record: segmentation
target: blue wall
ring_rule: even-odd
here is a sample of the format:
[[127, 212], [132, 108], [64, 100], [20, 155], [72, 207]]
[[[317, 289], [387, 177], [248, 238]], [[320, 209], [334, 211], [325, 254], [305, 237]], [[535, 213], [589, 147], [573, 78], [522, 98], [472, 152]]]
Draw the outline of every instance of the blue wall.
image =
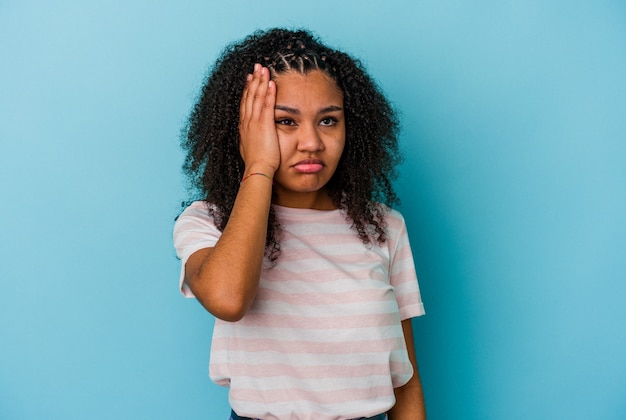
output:
[[306, 25], [332, 44], [359, 55], [403, 113], [403, 144], [408, 154], [398, 184], [413, 244], [428, 316], [415, 321], [417, 350], [431, 419], [626, 419], [626, 222], [626, 5], [619, 1], [322, 1], [300, 2], [231, 0], [212, 5], [205, 1], [2, 1], [0, 8], [0, 419], [222, 419], [228, 411], [225, 391], [211, 384], [206, 374], [212, 321], [194, 300], [184, 300], [177, 292], [178, 263], [171, 245], [171, 228], [184, 193], [178, 135], [207, 67], [225, 44], [261, 27]]

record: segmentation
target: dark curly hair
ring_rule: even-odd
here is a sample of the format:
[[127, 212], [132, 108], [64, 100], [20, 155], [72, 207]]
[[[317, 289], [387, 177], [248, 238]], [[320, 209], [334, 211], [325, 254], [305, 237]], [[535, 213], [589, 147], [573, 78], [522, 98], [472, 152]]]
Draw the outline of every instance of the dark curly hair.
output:
[[[360, 62], [347, 54], [325, 46], [317, 37], [305, 30], [272, 29], [265, 31], [258, 31], [240, 41], [227, 46], [212, 68], [205, 82], [182, 135], [182, 145], [187, 154], [183, 168], [192, 186], [204, 201], [211, 203], [209, 212], [217, 227], [223, 231], [231, 213], [245, 166], [239, 151], [239, 108], [247, 74], [252, 73], [255, 62], [268, 67], [273, 77], [293, 70], [302, 74], [318, 69], [329, 75], [343, 92], [346, 127], [346, 141], [343, 153], [336, 171], [326, 187], [330, 197], [338, 208], [344, 210], [355, 231], [365, 244], [373, 242], [384, 243], [386, 239], [384, 215], [388, 208], [399, 201], [391, 184], [396, 175], [395, 167], [400, 161], [397, 138], [399, 130], [398, 119], [392, 107], [373, 80], [367, 75]], [[266, 256], [274, 263], [280, 252], [280, 224], [274, 211], [270, 210], [266, 243]]]

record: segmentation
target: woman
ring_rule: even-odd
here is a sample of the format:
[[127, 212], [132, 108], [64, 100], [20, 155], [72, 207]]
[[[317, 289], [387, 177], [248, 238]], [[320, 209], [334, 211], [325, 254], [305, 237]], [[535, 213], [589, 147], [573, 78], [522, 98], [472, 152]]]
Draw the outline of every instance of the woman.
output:
[[320, 420], [370, 418], [425, 419], [422, 391], [417, 369], [410, 318], [424, 314], [403, 216], [389, 207], [397, 201], [391, 182], [399, 158], [397, 144], [398, 123], [390, 104], [355, 59], [324, 45], [307, 31], [272, 30], [256, 33], [228, 47], [216, 63], [191, 114], [184, 141], [187, 156], [184, 168], [203, 199], [192, 203], [178, 218], [174, 233], [175, 246], [182, 262], [181, 289], [186, 296], [194, 296], [216, 319], [211, 351], [210, 376], [216, 383], [230, 387], [231, 418]]

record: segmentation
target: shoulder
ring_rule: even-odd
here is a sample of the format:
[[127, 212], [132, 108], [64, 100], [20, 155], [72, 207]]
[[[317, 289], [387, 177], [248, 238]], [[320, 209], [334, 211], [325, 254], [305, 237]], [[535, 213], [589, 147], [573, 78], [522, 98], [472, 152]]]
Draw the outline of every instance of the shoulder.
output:
[[400, 211], [397, 210], [386, 206], [384, 206], [386, 214], [386, 217], [390, 219], [400, 221], [404, 221], [404, 218]]
[[177, 218], [177, 220], [194, 215], [206, 215], [208, 218], [209, 211], [211, 204], [205, 201], [194, 201], [190, 204], [189, 204]]
[[387, 206], [383, 204], [377, 204], [382, 210], [385, 224], [392, 229], [402, 229], [405, 225], [405, 220], [401, 212], [397, 210]]
[[384, 211], [384, 222], [387, 246], [391, 249], [395, 249], [409, 239], [405, 219], [401, 212], [387, 206], [381, 205], [381, 207]]
[[207, 247], [214, 246], [221, 234], [219, 230], [215, 225], [213, 218], [210, 214], [211, 205], [203, 201], [196, 201], [191, 204], [180, 214], [175, 223], [173, 234], [174, 244], [180, 258], [184, 260], [196, 250]]
[[182, 229], [187, 229], [191, 226], [201, 226], [214, 225], [213, 218], [211, 215], [211, 211], [212, 205], [205, 201], [194, 201], [187, 207], [183, 211], [176, 219], [174, 230], [178, 231]]

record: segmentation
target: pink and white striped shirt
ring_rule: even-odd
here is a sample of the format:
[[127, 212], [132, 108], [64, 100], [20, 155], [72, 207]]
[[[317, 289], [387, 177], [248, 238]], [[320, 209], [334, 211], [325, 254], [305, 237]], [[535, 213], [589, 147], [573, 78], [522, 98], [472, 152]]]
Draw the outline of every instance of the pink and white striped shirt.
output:
[[[273, 206], [282, 225], [281, 253], [275, 267], [263, 269], [255, 301], [245, 316], [237, 323], [216, 319], [210, 357], [210, 377], [217, 384], [230, 387], [229, 400], [236, 413], [246, 417], [283, 420], [336, 420], [371, 416], [388, 411], [395, 403], [393, 388], [407, 383], [413, 372], [407, 353], [400, 321], [424, 314], [404, 218], [394, 209], [387, 214], [387, 241], [382, 245], [363, 245], [342, 210], [323, 211]], [[174, 243], [182, 263], [180, 282], [182, 293], [188, 297], [194, 296], [184, 281], [184, 266], [189, 256], [199, 249], [215, 246], [221, 234], [208, 215], [207, 203], [198, 201], [189, 206], [177, 220], [174, 231]]]

